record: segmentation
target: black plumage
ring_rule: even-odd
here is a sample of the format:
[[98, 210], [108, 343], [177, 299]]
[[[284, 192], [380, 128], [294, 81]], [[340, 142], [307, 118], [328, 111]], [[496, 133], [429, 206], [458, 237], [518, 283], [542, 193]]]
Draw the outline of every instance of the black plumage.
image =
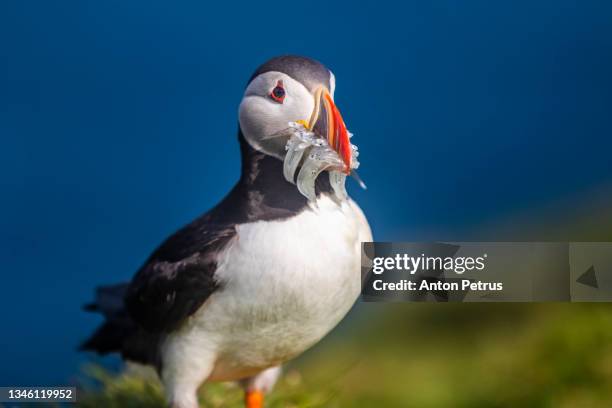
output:
[[253, 73], [248, 82], [249, 83], [256, 77], [264, 73], [272, 71], [281, 72], [288, 75], [304, 85], [309, 91], [313, 91], [316, 86], [324, 85], [329, 89], [331, 85], [330, 82], [330, 71], [322, 64], [314, 59], [292, 55], [285, 55], [273, 58], [263, 64]]

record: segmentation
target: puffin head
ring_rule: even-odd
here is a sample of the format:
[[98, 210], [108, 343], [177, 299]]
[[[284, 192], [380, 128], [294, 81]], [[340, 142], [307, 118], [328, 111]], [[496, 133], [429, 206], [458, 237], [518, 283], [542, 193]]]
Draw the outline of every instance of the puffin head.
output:
[[248, 83], [239, 108], [239, 124], [245, 139], [254, 149], [282, 160], [286, 154], [285, 147], [289, 136], [286, 131], [290, 122], [300, 123], [319, 136], [327, 140], [329, 144], [340, 156], [349, 170], [351, 159], [351, 147], [347, 130], [339, 111], [334, 102], [335, 78], [332, 72], [316, 60], [299, 56], [280, 56], [267, 61], [254, 72]]

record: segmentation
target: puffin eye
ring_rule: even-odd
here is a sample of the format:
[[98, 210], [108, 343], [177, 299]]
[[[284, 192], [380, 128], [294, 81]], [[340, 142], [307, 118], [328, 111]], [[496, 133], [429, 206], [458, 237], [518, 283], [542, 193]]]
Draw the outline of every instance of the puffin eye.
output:
[[285, 97], [285, 89], [284, 89], [282, 80], [278, 80], [277, 84], [270, 94], [270, 97], [277, 102], [282, 104]]

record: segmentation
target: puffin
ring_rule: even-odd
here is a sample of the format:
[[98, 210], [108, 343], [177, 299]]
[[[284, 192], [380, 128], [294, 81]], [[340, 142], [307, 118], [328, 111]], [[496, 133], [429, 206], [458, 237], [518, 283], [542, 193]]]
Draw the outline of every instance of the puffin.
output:
[[[263, 408], [264, 395], [270, 391], [279, 377], [282, 364], [294, 358], [318, 342], [340, 322], [358, 298], [361, 287], [361, 243], [372, 241], [371, 229], [361, 209], [349, 196], [340, 194], [325, 173], [343, 176], [351, 173], [350, 164], [355, 154], [348, 139], [350, 135], [334, 101], [335, 75], [321, 63], [308, 57], [286, 55], [273, 58], [258, 67], [248, 81], [239, 107], [238, 134], [241, 156], [241, 175], [235, 186], [217, 205], [166, 239], [147, 259], [130, 282], [98, 287], [93, 302], [85, 306], [86, 310], [101, 313], [105, 320], [80, 348], [99, 353], [119, 353], [124, 360], [152, 366], [159, 375], [169, 406], [175, 408], [198, 408], [197, 391], [207, 381], [236, 381], [244, 388], [246, 408]], [[298, 123], [332, 149], [343, 166], [312, 172], [314, 187], [310, 193], [296, 186], [295, 174], [287, 174], [285, 162], [290, 138], [285, 131], [290, 123]], [[296, 160], [297, 174], [314, 155], [306, 154]]]

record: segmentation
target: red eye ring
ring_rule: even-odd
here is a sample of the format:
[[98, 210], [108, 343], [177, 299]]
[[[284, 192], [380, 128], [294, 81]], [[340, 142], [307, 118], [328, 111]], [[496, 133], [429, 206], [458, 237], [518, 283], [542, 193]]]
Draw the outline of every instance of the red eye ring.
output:
[[286, 95], [282, 80], [278, 80], [276, 87], [271, 91], [270, 96], [271, 98], [277, 102], [282, 104]]

